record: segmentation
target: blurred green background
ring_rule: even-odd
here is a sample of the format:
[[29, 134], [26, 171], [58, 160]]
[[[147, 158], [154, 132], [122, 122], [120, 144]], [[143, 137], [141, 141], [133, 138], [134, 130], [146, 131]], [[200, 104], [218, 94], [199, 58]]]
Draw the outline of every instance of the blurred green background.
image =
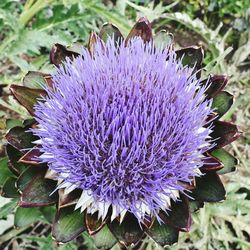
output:
[[[47, 73], [53, 70], [49, 62], [49, 52], [52, 45], [57, 42], [66, 45], [70, 45], [76, 41], [86, 45], [91, 31], [98, 32], [102, 24], [108, 21], [118, 26], [125, 36], [134, 23], [140, 16], [147, 16], [152, 23], [154, 32], [164, 29], [174, 34], [175, 47], [183, 47], [191, 45], [199, 45], [205, 49], [204, 73], [209, 72], [228, 75], [230, 79], [227, 88], [236, 98], [234, 103], [230, 110], [222, 119], [235, 122], [245, 132], [240, 139], [228, 147], [229, 151], [239, 159], [239, 165], [235, 172], [223, 176], [223, 180], [226, 184], [227, 194], [227, 200], [220, 204], [207, 204], [193, 218], [194, 222], [190, 234], [182, 233], [178, 244], [170, 249], [197, 249], [201, 250], [214, 249], [250, 249], [250, 118], [250, 0], [196, 0], [176, 1], [168, 0], [164, 1], [92, 0], [0, 0], [0, 150], [0, 156], [4, 155], [3, 146], [5, 142], [3, 136], [7, 129], [17, 122], [12, 119], [27, 118], [27, 112], [15, 102], [9, 94], [8, 85], [12, 83], [21, 83], [23, 76], [30, 70], [37, 70]], [[13, 228], [13, 217], [12, 213], [16, 206], [17, 201], [0, 198], [0, 249], [54, 249], [53, 241], [50, 235], [50, 227], [43, 215], [38, 215], [25, 226], [18, 229]], [[84, 233], [73, 242], [59, 247], [59, 249], [93, 249], [91, 242]], [[159, 249], [151, 242], [146, 242], [144, 249]], [[34, 222], [39, 217], [39, 222]]]

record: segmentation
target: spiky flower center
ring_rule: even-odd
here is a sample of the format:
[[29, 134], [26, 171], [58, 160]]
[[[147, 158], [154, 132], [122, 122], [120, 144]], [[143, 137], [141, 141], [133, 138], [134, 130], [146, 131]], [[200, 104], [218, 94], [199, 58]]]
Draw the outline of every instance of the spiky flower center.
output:
[[183, 182], [191, 182], [194, 176], [199, 175], [199, 169], [202, 165], [202, 155], [209, 147], [209, 128], [204, 127], [205, 121], [211, 110], [210, 103], [204, 99], [205, 88], [200, 86], [198, 81], [192, 74], [192, 69], [182, 66], [181, 61], [176, 60], [176, 54], [166, 49], [155, 49], [152, 44], [145, 44], [139, 39], [133, 39], [126, 47], [124, 43], [118, 48], [111, 39], [105, 46], [97, 43], [94, 58], [89, 54], [87, 50], [83, 49], [81, 56], [72, 61], [68, 61], [57, 72], [53, 77], [54, 89], [47, 89], [49, 95], [36, 106], [36, 117], [40, 127], [33, 130], [41, 139], [37, 143], [41, 145], [42, 151], [41, 161], [46, 162], [51, 170], [57, 173], [61, 183], [58, 188], [66, 187], [70, 191], [77, 188], [83, 191], [76, 207], [86, 208], [92, 213], [97, 211], [102, 219], [106, 216], [109, 207], [112, 206], [112, 218], [130, 211], [141, 221], [147, 215], [157, 215], [160, 209], [166, 210], [169, 206], [170, 199], [176, 199], [179, 192], [185, 192]]

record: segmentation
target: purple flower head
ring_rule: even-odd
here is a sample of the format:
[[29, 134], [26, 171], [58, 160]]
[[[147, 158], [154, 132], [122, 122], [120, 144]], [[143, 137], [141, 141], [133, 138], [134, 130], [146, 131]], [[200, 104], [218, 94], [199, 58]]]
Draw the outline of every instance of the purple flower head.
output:
[[68, 60], [63, 67], [59, 68], [53, 77], [54, 85], [53, 90], [48, 88], [48, 95], [35, 106], [36, 119], [40, 126], [32, 131], [41, 138], [36, 143], [40, 145], [42, 153], [40, 160], [48, 164], [50, 170], [57, 173], [60, 183], [58, 188], [65, 188], [69, 192], [75, 188], [82, 189], [82, 194], [76, 206], [91, 213], [98, 212], [99, 217], [104, 219], [111, 205], [113, 219], [119, 215], [123, 217], [127, 211], [133, 213], [140, 222], [147, 216], [156, 216], [161, 209], [166, 211], [170, 205], [170, 199], [177, 200], [179, 193], [186, 192], [183, 183], [190, 183], [194, 177], [200, 175], [199, 169], [202, 165], [203, 153], [207, 151], [210, 146], [210, 128], [205, 127], [207, 118], [211, 111], [211, 102], [204, 99], [205, 87], [201, 85], [192, 73], [192, 69], [183, 66], [180, 60], [177, 61], [175, 52], [165, 49], [155, 49], [151, 42], [145, 45], [141, 39], [137, 38], [131, 40], [127, 46], [123, 42], [118, 49], [114, 42], [111, 38], [105, 46], [97, 42], [95, 56], [93, 58], [85, 48], [79, 57], [72, 61]]

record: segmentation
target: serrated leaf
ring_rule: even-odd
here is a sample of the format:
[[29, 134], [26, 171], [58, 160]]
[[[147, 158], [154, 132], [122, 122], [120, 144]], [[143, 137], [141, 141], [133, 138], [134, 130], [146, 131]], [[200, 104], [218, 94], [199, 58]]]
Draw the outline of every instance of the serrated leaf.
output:
[[[22, 235], [22, 236], [27, 243], [27, 241], [34, 242], [38, 245], [38, 249], [41, 250], [55, 250], [54, 243], [54, 242], [50, 234], [47, 237], [43, 236], [33, 236], [30, 234], [24, 235], [26, 234]], [[56, 248], [59, 250], [61, 250], [61, 247]], [[69, 249], [72, 250], [74, 249]]]
[[16, 199], [11, 199], [11, 201], [10, 201], [1, 207], [0, 212], [0, 220], [2, 219], [6, 219], [8, 215], [12, 213], [17, 206], [17, 204], [18, 200]]
[[146, 229], [147, 234], [158, 244], [163, 247], [169, 246], [177, 242], [178, 241], [179, 231], [175, 228], [167, 224], [159, 224], [159, 223], [156, 219], [153, 225], [150, 229]]
[[69, 206], [71, 207], [67, 207], [59, 209], [56, 215], [53, 225], [52, 230], [52, 234], [54, 238], [55, 238], [57, 242], [65, 243], [72, 240], [85, 230], [84, 221], [84, 213], [80, 213], [80, 211], [78, 210], [74, 210], [75, 206]]
[[225, 200], [225, 198], [226, 192], [222, 183], [218, 175], [215, 173], [210, 172], [210, 173], [205, 174], [204, 176], [198, 177], [196, 179], [196, 189], [192, 192], [191, 196], [195, 198], [195, 200], [209, 202], [217, 202]]
[[10, 90], [15, 98], [20, 104], [26, 108], [31, 115], [34, 115], [34, 106], [37, 102], [40, 97], [48, 95], [47, 94], [47, 92], [45, 90], [41, 89], [30, 88], [23, 86], [16, 85], [12, 84], [10, 87]]
[[195, 19], [190, 17], [187, 13], [183, 12], [176, 12], [172, 13], [168, 13], [164, 15], [166, 21], [171, 20], [177, 21], [178, 22], [192, 30], [193, 30], [204, 38], [205, 40], [210, 41], [208, 48], [210, 50], [216, 55], [220, 54], [220, 53], [222, 49], [221, 42], [222, 38], [218, 35], [218, 31], [209, 29], [203, 21], [202, 21], [198, 18]]
[[55, 41], [56, 43], [56, 37], [51, 36], [47, 33], [42, 31], [36, 30], [26, 29], [22, 29], [14, 43], [12, 43], [7, 52], [8, 52], [9, 57], [10, 56], [18, 55], [26, 53], [31, 52], [38, 54], [40, 53], [40, 47], [45, 47], [50, 48]]
[[38, 208], [26, 208], [18, 207], [16, 210], [14, 218], [14, 224], [16, 228], [21, 228], [31, 224], [39, 220], [41, 216], [41, 213]]
[[110, 21], [110, 22], [115, 24], [125, 33], [129, 32], [130, 26], [130, 21], [126, 18], [114, 11], [110, 11], [106, 6], [102, 4], [98, 4], [94, 3], [91, 1], [87, 2], [87, 0], [84, 4], [88, 9], [92, 11], [98, 15], [105, 17], [105, 19]]
[[224, 166], [223, 169], [220, 170], [216, 173], [220, 174], [224, 174], [235, 171], [236, 167], [237, 163], [238, 165], [238, 160], [233, 156], [229, 153], [223, 149], [217, 149], [213, 151], [212, 150], [211, 155], [212, 155], [219, 159], [220, 159]]
[[34, 67], [26, 60], [22, 58], [17, 55], [8, 55], [8, 56], [12, 63], [16, 65], [18, 67], [19, 67], [22, 72], [26, 72], [30, 70], [34, 70]]
[[110, 249], [117, 243], [117, 240], [114, 236], [110, 231], [107, 225], [105, 225], [101, 230], [92, 236], [92, 237], [94, 241], [95, 246], [99, 249], [109, 250]]
[[225, 113], [229, 110], [233, 103], [233, 95], [225, 91], [222, 91], [213, 98], [212, 107], [214, 110], [215, 108], [215, 112], [218, 113], [218, 118], [222, 117]]

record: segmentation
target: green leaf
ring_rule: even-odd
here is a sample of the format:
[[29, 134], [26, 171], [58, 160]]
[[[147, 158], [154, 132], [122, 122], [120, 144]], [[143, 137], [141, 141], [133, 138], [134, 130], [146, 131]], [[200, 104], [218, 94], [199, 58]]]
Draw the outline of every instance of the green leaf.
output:
[[156, 243], [165, 248], [165, 247], [173, 244], [177, 242], [178, 241], [179, 231], [175, 228], [167, 224], [161, 223], [163, 224], [159, 224], [159, 223], [156, 219], [152, 227], [148, 229], [146, 229], [147, 234], [153, 239]]
[[181, 12], [173, 12], [175, 13], [170, 13], [164, 14], [164, 18], [163, 21], [158, 23], [157, 25], [163, 25], [170, 20], [176, 21], [177, 22], [183, 25], [197, 33], [203, 37], [205, 41], [209, 44], [208, 49], [212, 52], [214, 57], [218, 56], [223, 49], [224, 49], [221, 44], [222, 37], [218, 36], [218, 33], [215, 29], [215, 31], [208, 28], [205, 23], [198, 18], [195, 19], [190, 17], [187, 13]]
[[104, 17], [105, 19], [118, 26], [120, 29], [121, 30], [126, 33], [129, 32], [130, 28], [130, 22], [128, 19], [114, 11], [112, 11], [109, 9], [106, 8], [108, 7], [102, 4], [96, 4], [96, 2], [94, 1], [84, 1], [84, 6], [95, 13], [96, 15]]
[[[78, 250], [79, 249], [75, 243], [74, 242], [72, 243], [68, 243], [61, 246], [59, 246], [58, 250]], [[44, 250], [48, 250], [46, 249], [44, 248]]]
[[223, 163], [224, 167], [220, 170], [216, 172], [219, 174], [224, 174], [235, 171], [236, 167], [237, 163], [238, 165], [238, 160], [233, 156], [229, 153], [223, 149], [217, 149], [213, 151], [212, 150], [211, 155], [212, 155], [219, 159]]
[[17, 198], [21, 195], [18, 192], [17, 188], [15, 187], [16, 179], [17, 178], [12, 177], [8, 177], [4, 183], [2, 189], [2, 193], [0, 194], [4, 197], [9, 198]]
[[141, 15], [146, 16], [150, 21], [152, 23], [157, 20], [157, 22], [155, 22], [155, 24], [159, 22], [159, 17], [163, 17], [165, 13], [170, 11], [171, 7], [172, 8], [180, 2], [178, 0], [174, 1], [169, 1], [172, 3], [168, 4], [166, 3], [168, 2], [158, 1], [144, 1], [143, 5], [138, 2], [140, 1], [127, 1], [120, 0], [116, 1], [116, 5], [119, 3], [117, 2], [121, 2], [130, 6], [134, 9], [137, 10], [140, 14]]
[[38, 139], [38, 137], [33, 135], [33, 134], [34, 133], [26, 131], [28, 130], [27, 126], [26, 128], [20, 127], [15, 127], [11, 129], [10, 129], [8, 133], [6, 134], [6, 138], [9, 143], [10, 144], [14, 147], [19, 150], [24, 149], [31, 148], [34, 146], [33, 142]]
[[13, 177], [13, 174], [8, 167], [8, 163], [7, 165], [8, 160], [7, 157], [3, 157], [5, 158], [1, 158], [0, 161], [0, 186], [3, 186], [4, 183], [8, 177]]
[[117, 242], [117, 240], [114, 236], [110, 231], [107, 225], [105, 225], [101, 230], [94, 235], [92, 237], [94, 241], [95, 246], [99, 249], [103, 249], [107, 250], [112, 248]]
[[191, 195], [191, 196], [195, 198], [195, 200], [209, 202], [218, 202], [226, 199], [225, 198], [226, 192], [222, 183], [218, 175], [215, 173], [210, 172], [203, 176], [199, 177], [196, 178], [196, 188]]
[[78, 210], [74, 210], [75, 206], [69, 206], [71, 207], [67, 207], [59, 209], [56, 215], [52, 229], [52, 234], [54, 238], [55, 238], [57, 242], [65, 243], [72, 240], [85, 230], [84, 221], [84, 213], [80, 213], [80, 211]]
[[[47, 237], [43, 236], [32, 236], [29, 234], [25, 235], [25, 233], [23, 236], [26, 242], [28, 241], [33, 242], [35, 242], [40, 247], [37, 249], [42, 250], [53, 250], [55, 249], [54, 244], [54, 242], [50, 234]], [[62, 250], [61, 249], [60, 247], [56, 249], [58, 249], [58, 250]]]
[[20, 104], [26, 108], [31, 115], [34, 115], [34, 110], [33, 108], [36, 103], [37, 103], [39, 97], [40, 99], [42, 96], [46, 96], [47, 92], [46, 91], [42, 89], [30, 88], [23, 86], [16, 85], [12, 84], [10, 87], [10, 90], [15, 98]]
[[41, 216], [41, 213], [38, 208], [26, 208], [18, 207], [16, 210], [14, 218], [14, 223], [15, 227], [19, 228], [24, 227], [33, 223], [39, 220]]
[[48, 74], [46, 74], [39, 72], [33, 71], [29, 71], [25, 76], [23, 79], [23, 85], [26, 87], [32, 88], [36, 88], [40, 89], [45, 86], [49, 85], [50, 87], [52, 84], [52, 76]]
[[45, 47], [50, 48], [56, 41], [56, 37], [51, 36], [48, 34], [42, 31], [29, 29], [22, 29], [15, 41], [12, 43], [7, 52], [9, 56], [10, 55], [13, 56], [31, 52], [38, 54], [40, 53], [40, 47]]
[[51, 180], [45, 179], [44, 178], [44, 173], [39, 171], [25, 187], [21, 195], [21, 199], [19, 205], [22, 207], [35, 207], [46, 206], [54, 204], [58, 201], [58, 196], [57, 192], [52, 193], [56, 188], [56, 182]]
[[120, 224], [118, 220], [116, 219], [112, 222], [108, 224], [110, 230], [120, 243], [126, 247], [133, 246], [137, 245], [141, 240], [143, 235], [143, 231], [141, 230], [140, 226], [136, 217], [131, 214], [127, 213], [122, 223]]
[[41, 207], [40, 210], [43, 216], [47, 222], [51, 224], [51, 222], [52, 224], [56, 213], [56, 207], [54, 206], [48, 206], [46, 207]]
[[233, 103], [233, 96], [227, 92], [226, 91], [222, 91], [213, 98], [212, 108], [216, 110], [214, 111], [218, 113], [218, 118], [222, 117], [225, 113], [229, 110]]
[[0, 220], [2, 219], [6, 219], [8, 215], [12, 213], [17, 206], [17, 204], [18, 200], [16, 199], [11, 199], [11, 201], [7, 203], [0, 208]]
[[36, 69], [26, 60], [16, 55], [14, 56], [8, 55], [8, 56], [12, 63], [16, 65], [18, 67], [19, 67], [22, 72], [25, 72]]

